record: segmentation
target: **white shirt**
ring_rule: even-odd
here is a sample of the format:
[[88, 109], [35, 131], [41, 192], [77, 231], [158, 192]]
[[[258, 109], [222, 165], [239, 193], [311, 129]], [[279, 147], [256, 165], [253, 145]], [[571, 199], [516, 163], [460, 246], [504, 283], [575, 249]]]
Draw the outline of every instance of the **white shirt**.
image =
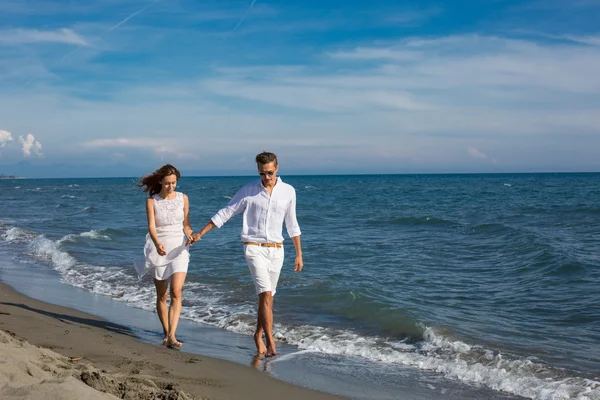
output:
[[237, 192], [227, 206], [217, 212], [212, 218], [212, 222], [219, 228], [225, 224], [232, 216], [243, 212], [243, 222], [241, 236], [242, 242], [272, 243], [283, 243], [282, 226], [285, 220], [287, 232], [291, 239], [302, 234], [296, 218], [296, 194], [294, 189], [291, 185], [284, 183], [279, 176], [270, 196], [260, 179], [246, 185]]

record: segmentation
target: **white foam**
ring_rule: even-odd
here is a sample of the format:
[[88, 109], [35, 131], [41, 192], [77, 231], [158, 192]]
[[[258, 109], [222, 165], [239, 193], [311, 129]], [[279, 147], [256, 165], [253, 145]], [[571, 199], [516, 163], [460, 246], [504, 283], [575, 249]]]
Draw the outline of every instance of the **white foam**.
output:
[[463, 353], [467, 353], [472, 350], [471, 346], [463, 342], [456, 340], [452, 340], [446, 337], [436, 334], [432, 328], [422, 327], [426, 329], [425, 330], [423, 336], [426, 340], [428, 345], [424, 347], [425, 350], [446, 349], [459, 354]]
[[[565, 399], [600, 400], [600, 382], [576, 377], [564, 378], [562, 371], [525, 359], [516, 359], [437, 334], [432, 328], [425, 328], [424, 341], [419, 347], [400, 341], [391, 341], [386, 338], [374, 336], [362, 336], [354, 332], [309, 325], [295, 326], [275, 324], [274, 335], [276, 339], [297, 346], [301, 352], [312, 352], [359, 357], [372, 361], [406, 366], [439, 373], [448, 378], [479, 385], [537, 400], [561, 400]], [[186, 298], [195, 304], [183, 308], [181, 317], [238, 333], [252, 335], [255, 328], [255, 305], [251, 303], [232, 305], [224, 305], [218, 292], [209, 287], [195, 283], [193, 288], [186, 285]], [[125, 274], [108, 278], [105, 272], [97, 274], [88, 274], [84, 277], [73, 273], [65, 280], [77, 286], [102, 294], [108, 295], [142, 309], [154, 311], [155, 294], [152, 287], [139, 287], [131, 277]], [[76, 282], [84, 278], [88, 283]]]
[[101, 234], [99, 230], [89, 230], [91, 231], [84, 232], [80, 234], [81, 237], [98, 240], [112, 240], [109, 236]]
[[47, 239], [44, 235], [40, 235], [35, 237], [30, 244], [30, 250], [35, 257], [44, 261], [51, 261], [53, 267], [59, 271], [65, 272], [76, 264], [76, 260], [66, 252], [59, 250], [57, 242]]
[[[517, 358], [457, 340], [441, 334], [429, 327], [423, 327], [423, 341], [416, 344], [375, 336], [366, 336], [353, 331], [310, 325], [293, 326], [277, 323], [274, 327], [274, 334], [277, 339], [298, 347], [300, 352], [315, 352], [363, 358], [374, 362], [400, 365], [439, 373], [449, 378], [537, 400], [600, 400], [600, 381], [568, 376], [564, 371], [524, 358]], [[154, 288], [146, 282], [139, 283], [132, 270], [114, 267], [109, 268], [81, 263], [60, 248], [62, 242], [84, 234], [92, 236], [100, 235], [94, 230], [77, 235], [68, 235], [55, 242], [43, 236], [15, 227], [9, 227], [3, 237], [6, 242], [28, 241], [31, 254], [41, 261], [49, 262], [61, 275], [63, 282], [96, 293], [108, 296], [138, 308], [153, 311], [155, 307], [155, 297]], [[250, 336], [256, 327], [255, 304], [251, 301], [232, 305], [223, 301], [225, 295], [214, 287], [191, 281], [186, 287], [186, 301], [192, 304], [183, 308], [181, 317]]]
[[9, 227], [6, 231], [1, 237], [7, 242], [20, 242], [27, 243], [37, 235], [30, 231], [17, 227]]
[[58, 246], [64, 242], [74, 242], [78, 239], [76, 238], [80, 235], [73, 234], [69, 234], [57, 241]]
[[387, 344], [394, 349], [400, 351], [410, 351], [415, 350], [416, 347], [412, 344], [408, 344], [404, 341], [388, 341]]
[[419, 351], [403, 351], [392, 345], [383, 338], [377, 337], [364, 337], [351, 332], [340, 332], [322, 327], [304, 326], [291, 329], [278, 325], [276, 329], [278, 338], [303, 349], [338, 355], [358, 356], [372, 361], [397, 364], [440, 373], [449, 378], [475, 384], [481, 384], [493, 389], [503, 391], [537, 400], [556, 400], [563, 399], [596, 400], [600, 399], [600, 382], [576, 377], [562, 378], [563, 372], [527, 359], [514, 359], [506, 358], [500, 353], [496, 354], [462, 342], [437, 335], [432, 329], [427, 329], [425, 335], [429, 339]]
[[292, 359], [300, 355], [310, 353], [315, 353], [315, 351], [311, 350], [300, 350], [302, 351], [298, 351], [291, 353], [285, 354], [269, 360], [271, 364], [282, 361], [284, 361]]

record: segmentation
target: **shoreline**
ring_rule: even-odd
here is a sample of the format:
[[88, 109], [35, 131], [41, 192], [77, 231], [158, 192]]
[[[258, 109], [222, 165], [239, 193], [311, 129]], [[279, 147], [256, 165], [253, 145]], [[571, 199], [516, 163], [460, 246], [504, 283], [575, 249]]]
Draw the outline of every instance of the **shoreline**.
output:
[[[28, 297], [0, 281], [0, 330], [9, 333], [0, 335], [0, 343], [13, 349], [17, 347], [28, 347], [23, 340], [41, 349], [42, 353], [47, 349], [67, 358], [74, 374], [80, 378], [63, 383], [70, 389], [75, 390], [77, 382], [82, 382], [81, 376], [96, 377], [88, 380], [87, 386], [121, 395], [120, 390], [131, 390], [135, 397], [141, 395], [134, 390], [142, 390], [134, 382], [144, 381], [149, 390], [169, 390], [173, 393], [184, 392], [178, 399], [190, 395], [194, 398], [227, 399], [283, 399], [290, 400], [310, 398], [316, 400], [341, 399], [341, 397], [290, 384], [244, 365], [156, 345], [143, 342], [129, 328], [77, 310], [48, 303]], [[14, 365], [3, 365], [7, 370], [0, 374], [0, 383], [7, 372], [12, 377], [21, 365], [31, 365], [26, 360], [26, 350], [19, 349], [15, 360], [10, 359]], [[56, 369], [65, 372], [65, 367], [58, 362]], [[9, 388], [6, 384], [0, 394]], [[46, 361], [49, 355], [40, 356]]]
[[[204, 399], [250, 398], [295, 400], [313, 397], [317, 399], [352, 398], [383, 400], [444, 398], [450, 400], [477, 400], [482, 399], [507, 400], [521, 397], [444, 378], [439, 373], [398, 365], [390, 368], [358, 358], [301, 350], [284, 342], [278, 344], [278, 356], [254, 363], [255, 346], [252, 337], [181, 318], [177, 335], [184, 343], [184, 353], [159, 346], [162, 340], [156, 315], [152, 311], [129, 306], [126, 302], [116, 301], [112, 298], [66, 284], [55, 278], [55, 270], [46, 268], [29, 268], [20, 263], [0, 257], [0, 331], [6, 318], [1, 312], [9, 312], [2, 306], [4, 287], [16, 288], [17, 294], [23, 297], [22, 304], [37, 302], [40, 312], [56, 309], [55, 315], [78, 315], [90, 320], [101, 321], [129, 337], [131, 341], [148, 346], [132, 355], [128, 349], [128, 358], [114, 358], [115, 352], [108, 354], [119, 367], [114, 369], [102, 368], [110, 374], [138, 379], [139, 375], [129, 373], [139, 370], [149, 381], [163, 383], [187, 392], [170, 379], [173, 367], [166, 375], [143, 370], [131, 364], [155, 364], [147, 358], [138, 358], [149, 350], [159, 359], [165, 350], [188, 356], [192, 364], [201, 357], [209, 359], [208, 365], [217, 364], [233, 367], [249, 380], [248, 374], [253, 374], [266, 385], [281, 387], [275, 392], [264, 393], [265, 389], [259, 386], [242, 385], [231, 392], [219, 392], [214, 396], [201, 394]], [[81, 357], [80, 353], [66, 354], [63, 350], [65, 341], [73, 339], [54, 326], [51, 347], [66, 356]], [[46, 329], [47, 321], [36, 324], [32, 329], [20, 326], [26, 333], [18, 335], [37, 345], [45, 345], [44, 341], [33, 342], [30, 330], [38, 331]], [[105, 336], [96, 334], [94, 341], [86, 340], [85, 345], [102, 343]], [[229, 375], [229, 367], [221, 367], [214, 379]], [[192, 375], [198, 379], [206, 377], [201, 370]], [[0, 372], [0, 397], [5, 398], [1, 390], [3, 377]], [[91, 327], [85, 325], [84, 340]], [[163, 349], [162, 353], [155, 354], [155, 349]], [[67, 398], [85, 398], [80, 395]], [[105, 354], [111, 347], [103, 349]], [[132, 396], [137, 399], [146, 397]]]

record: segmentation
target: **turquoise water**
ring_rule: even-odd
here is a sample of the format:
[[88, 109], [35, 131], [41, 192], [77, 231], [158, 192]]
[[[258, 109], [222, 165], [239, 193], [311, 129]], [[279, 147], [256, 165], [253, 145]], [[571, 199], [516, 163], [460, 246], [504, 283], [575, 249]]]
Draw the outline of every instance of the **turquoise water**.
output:
[[[275, 304], [277, 338], [297, 348], [300, 353], [336, 360], [326, 368], [363, 365], [365, 378], [375, 372], [392, 380], [402, 371], [436, 374], [454, 382], [535, 399], [600, 399], [600, 296], [597, 290], [600, 274], [600, 174], [498, 174], [474, 175], [282, 176], [297, 189], [298, 219], [302, 229], [305, 270], [297, 276], [293, 272], [293, 244], [286, 240], [286, 259]], [[48, 277], [147, 310], [154, 310], [153, 285], [148, 277], [138, 282], [131, 264], [141, 253], [146, 229], [144, 197], [132, 178], [112, 179], [0, 180], [0, 251], [16, 260], [28, 259], [27, 267], [48, 268]], [[243, 258], [239, 235], [242, 219], [235, 217], [221, 229], [212, 231], [194, 246], [184, 297], [183, 318], [242, 334], [251, 334], [255, 320], [255, 293]], [[177, 189], [189, 195], [192, 224], [197, 231], [252, 177], [182, 178]]]

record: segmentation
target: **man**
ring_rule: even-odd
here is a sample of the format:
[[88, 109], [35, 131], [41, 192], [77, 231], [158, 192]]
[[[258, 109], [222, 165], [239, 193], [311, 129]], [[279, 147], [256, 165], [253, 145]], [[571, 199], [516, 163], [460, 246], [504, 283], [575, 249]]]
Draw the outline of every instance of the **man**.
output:
[[[258, 354], [271, 357], [276, 355], [276, 347], [272, 332], [273, 326], [272, 304], [284, 258], [282, 226], [285, 221], [287, 232], [296, 248], [295, 273], [301, 272], [303, 265], [300, 235], [301, 231], [296, 218], [296, 196], [294, 188], [277, 177], [278, 167], [277, 157], [274, 153], [264, 152], [255, 156], [260, 179], [246, 185], [238, 191], [226, 207], [218, 211], [201, 231], [193, 236], [190, 243], [195, 242], [215, 227], [222, 227], [232, 216], [243, 212], [241, 239], [244, 245], [244, 254], [253, 279], [258, 297], [257, 325], [254, 338]], [[266, 343], [266, 347], [262, 337], [264, 332]]]

